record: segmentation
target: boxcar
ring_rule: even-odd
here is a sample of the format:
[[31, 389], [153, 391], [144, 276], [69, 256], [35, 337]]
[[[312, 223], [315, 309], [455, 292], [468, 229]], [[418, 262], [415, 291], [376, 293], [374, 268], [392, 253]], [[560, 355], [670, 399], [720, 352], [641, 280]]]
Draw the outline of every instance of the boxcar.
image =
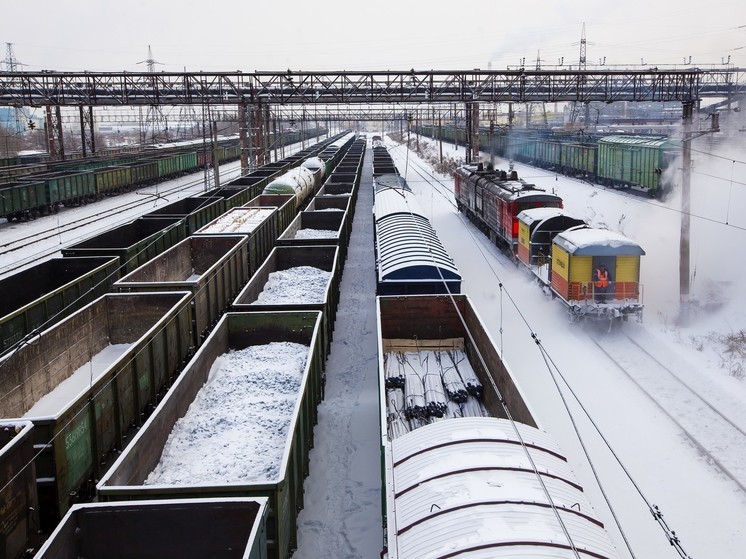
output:
[[38, 502], [34, 464], [33, 425], [30, 421], [18, 421], [12, 422], [2, 421], [0, 425], [0, 504], [0, 556], [6, 559], [19, 559], [26, 556], [26, 550], [36, 547], [38, 535]]
[[227, 309], [229, 304], [247, 282], [249, 272], [247, 242], [246, 236], [214, 236], [200, 235], [188, 238], [123, 277], [113, 285], [113, 289], [120, 292], [190, 291], [193, 295], [192, 305], [194, 329], [194, 345], [199, 346], [209, 330]]
[[680, 152], [680, 148], [674, 149], [677, 144], [665, 138], [652, 139], [647, 137], [621, 136], [607, 136], [598, 140], [598, 180], [604, 184], [624, 188], [633, 188], [647, 192], [651, 196], [659, 196], [661, 192], [660, 178], [662, 173], [676, 155]]
[[185, 220], [178, 218], [139, 218], [133, 221], [100, 234], [81, 242], [62, 249], [63, 256], [118, 256], [123, 273], [128, 273], [176, 244], [187, 236]]
[[[97, 486], [99, 499], [105, 501], [132, 499], [213, 497], [219, 496], [269, 497], [268, 538], [271, 558], [286, 559], [296, 545], [296, 516], [303, 504], [303, 480], [308, 472], [308, 453], [313, 441], [313, 428], [317, 415], [317, 406], [321, 399], [323, 376], [322, 368], [323, 352], [320, 336], [321, 312], [254, 312], [250, 313], [228, 313], [222, 318], [151, 416], [113, 466], [101, 479]], [[187, 479], [177, 484], [150, 485], [145, 482], [161, 461], [161, 454], [177, 421], [184, 417], [206, 382], [217, 359], [228, 352], [272, 342], [292, 342], [308, 346], [308, 355], [279, 463], [272, 466], [277, 475], [261, 475], [255, 479], [230, 483], [194, 484]], [[245, 437], [262, 437], [261, 433], [246, 432]], [[244, 413], [251, 415], [251, 407], [247, 407]], [[216, 408], [217, 417], [224, 412]]]
[[24, 345], [0, 362], [0, 414], [4, 417], [24, 417], [33, 422], [35, 446], [40, 449], [35, 458], [42, 529], [49, 530], [76, 500], [90, 497], [92, 490], [91, 479], [100, 477], [117, 452], [123, 448], [132, 430], [139, 426], [193, 351], [190, 306], [191, 294], [184, 292], [171, 293], [107, 294], [41, 334], [33, 345]]
[[24, 337], [40, 327], [49, 327], [107, 292], [112, 284], [119, 278], [119, 265], [116, 257], [85, 257], [83, 258], [58, 258], [49, 260], [0, 280], [0, 292], [14, 295], [0, 298], [0, 356]]
[[191, 500], [183, 499], [118, 503], [102, 503], [74, 505], [36, 555], [36, 559], [76, 559], [80, 557], [105, 557], [109, 559], [161, 559], [165, 557], [176, 557], [183, 559], [219, 558], [224, 559], [266, 559], [267, 547], [266, 533], [267, 499], [258, 497], [253, 499], [236, 498]]

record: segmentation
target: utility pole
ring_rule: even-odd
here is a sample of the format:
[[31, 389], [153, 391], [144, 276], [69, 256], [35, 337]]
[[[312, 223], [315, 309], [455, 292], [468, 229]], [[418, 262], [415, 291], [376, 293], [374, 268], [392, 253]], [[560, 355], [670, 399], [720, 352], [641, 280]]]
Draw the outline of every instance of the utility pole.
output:
[[680, 242], [680, 321], [684, 324], [688, 323], [690, 296], [690, 207], [691, 173], [691, 127], [693, 115], [693, 103], [689, 102], [683, 104], [683, 126], [684, 132], [683, 153], [681, 217]]

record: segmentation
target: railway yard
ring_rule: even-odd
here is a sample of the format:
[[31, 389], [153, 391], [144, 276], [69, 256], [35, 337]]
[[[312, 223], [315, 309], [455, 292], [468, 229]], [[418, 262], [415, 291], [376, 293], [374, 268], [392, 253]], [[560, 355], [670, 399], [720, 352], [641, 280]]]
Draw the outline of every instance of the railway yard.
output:
[[[460, 549], [474, 557], [508, 557], [513, 550], [559, 549], [557, 557], [675, 557], [672, 529], [690, 557], [735, 557], [746, 545], [746, 394], [742, 380], [720, 369], [712, 352], [697, 350], [707, 331], [706, 322], [724, 319], [703, 313], [700, 330], [666, 327], [672, 306], [671, 284], [660, 271], [670, 268], [670, 235], [646, 236], [648, 218], [676, 230], [669, 206], [517, 163], [519, 175], [562, 197], [567, 208], [596, 228], [615, 224], [643, 246], [639, 283], [645, 286], [646, 322], [631, 320], [612, 330], [568, 322], [567, 310], [457, 210], [453, 179], [438, 174], [411, 150], [387, 137], [379, 145], [394, 167], [376, 173], [371, 140], [340, 133], [294, 155], [294, 162], [257, 182], [238, 177], [239, 163], [221, 165], [222, 192], [206, 192], [201, 174], [185, 176], [27, 222], [0, 223], [0, 285], [7, 300], [13, 275], [30, 272], [46, 259], [119, 257], [116, 281], [69, 321], [5, 337], [0, 365], [35, 376], [34, 359], [70, 360], [92, 376], [71, 393], [89, 390], [60, 422], [49, 410], [28, 416], [28, 405], [8, 396], [20, 387], [35, 397], [55, 382], [6, 381], [2, 404], [7, 418], [30, 417], [35, 441], [13, 465], [24, 465], [3, 483], [19, 502], [39, 485], [38, 519], [13, 510], [15, 558], [24, 547], [39, 548], [38, 527], [47, 537], [59, 526], [37, 557], [57, 557], [74, 539], [75, 526], [88, 539], [97, 504], [122, 523], [143, 513], [167, 522], [175, 499], [185, 508], [206, 504], [194, 526], [215, 525], [221, 507], [233, 507], [246, 519], [234, 547], [251, 542], [245, 556], [301, 559], [448, 556], [445, 550]], [[397, 204], [411, 194], [429, 225], [447, 262], [461, 286], [441, 291], [386, 292], [377, 266], [383, 219], [395, 214]], [[431, 360], [468, 360], [482, 386], [475, 418], [467, 418], [462, 399], [450, 413], [446, 400], [414, 402], [411, 388], [396, 397], [386, 378], [392, 361], [431, 350]], [[90, 243], [112, 230], [124, 231], [146, 212], [168, 243], [153, 249], [151, 233], [137, 231], [147, 244]], [[310, 274], [292, 278], [290, 300], [260, 298], [272, 279], [306, 265], [314, 267], [315, 298], [310, 295]], [[282, 191], [288, 170], [317, 155], [327, 166], [325, 177]], [[241, 364], [230, 366], [224, 356], [256, 349], [246, 360], [275, 361], [272, 375], [250, 374], [257, 384], [241, 387]], [[94, 380], [93, 353], [115, 347], [107, 381]], [[380, 177], [394, 173], [409, 186], [384, 203], [376, 190], [398, 190]], [[491, 526], [496, 522], [509, 523], [514, 537], [493, 530], [463, 536], [462, 526]], [[73, 337], [91, 346], [74, 357], [66, 346]], [[561, 527], [524, 531], [525, 522], [550, 525], [558, 519]], [[446, 426], [455, 418], [469, 425], [455, 435]], [[254, 221], [230, 219], [232, 213], [252, 214]], [[72, 504], [93, 501], [74, 510], [76, 516], [65, 516]], [[101, 534], [115, 530], [99, 518]], [[237, 456], [228, 453], [243, 438]], [[495, 478], [500, 468], [516, 472]], [[198, 545], [189, 536], [180, 546]], [[33, 462], [37, 478], [27, 478]]]

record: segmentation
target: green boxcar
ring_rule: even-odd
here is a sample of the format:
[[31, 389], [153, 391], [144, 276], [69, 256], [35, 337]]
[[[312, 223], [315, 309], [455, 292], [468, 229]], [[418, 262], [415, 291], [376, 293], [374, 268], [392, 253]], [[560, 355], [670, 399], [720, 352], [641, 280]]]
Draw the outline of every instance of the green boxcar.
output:
[[46, 196], [46, 184], [41, 181], [21, 181], [19, 182], [0, 184], [0, 216], [9, 220], [14, 219], [21, 219], [35, 213], [46, 211], [47, 207]]
[[614, 186], [626, 188], [630, 187], [646, 191], [652, 196], [660, 195], [660, 178], [662, 173], [676, 154], [678, 148], [676, 143], [664, 138], [652, 138], [633, 136], [608, 136], [600, 139], [598, 143], [598, 177], [601, 182]]
[[[322, 398], [324, 353], [321, 340], [322, 313], [309, 311], [283, 312], [262, 312], [226, 313], [145, 424], [109, 471], [103, 476], [97, 486], [99, 501], [112, 501], [175, 498], [268, 497], [270, 510], [268, 523], [269, 557], [276, 559], [288, 559], [297, 542], [297, 513], [303, 506], [303, 481], [309, 469], [309, 451], [313, 444], [313, 428], [317, 418], [317, 407]], [[261, 476], [254, 480], [212, 485], [190, 483], [188, 478], [178, 485], [146, 485], [145, 480], [160, 462], [162, 451], [177, 421], [184, 416], [204, 385], [217, 359], [225, 353], [272, 342], [292, 342], [308, 346], [308, 355], [292, 418], [287, 428], [282, 459], [276, 465], [277, 474]], [[247, 432], [246, 437], [262, 436], [258, 433]], [[220, 417], [221, 409], [216, 405], [215, 412]], [[245, 412], [250, 415], [253, 409], [249, 405]]]

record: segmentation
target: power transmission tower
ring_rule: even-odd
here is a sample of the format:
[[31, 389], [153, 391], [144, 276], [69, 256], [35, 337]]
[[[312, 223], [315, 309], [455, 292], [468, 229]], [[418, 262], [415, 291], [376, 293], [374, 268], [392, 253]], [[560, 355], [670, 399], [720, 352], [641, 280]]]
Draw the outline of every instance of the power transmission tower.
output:
[[[166, 118], [159, 105], [149, 105], [145, 123], [142, 122], [142, 113], [140, 116], [140, 143], [145, 144], [148, 139], [148, 134], [152, 143], [156, 143], [162, 139], [166, 139], [168, 127]], [[151, 75], [155, 73], [155, 66], [162, 63], [156, 61], [153, 57], [151, 46], [148, 44], [148, 58], [136, 64], [147, 64], [148, 71]], [[153, 90], [157, 89], [154, 76], [150, 84]]]
[[[13, 47], [13, 43], [6, 43], [6, 58], [2, 61], [4, 64], [7, 72], [16, 72], [20, 71], [20, 67], [24, 65], [15, 58]], [[12, 130], [17, 136], [23, 131], [22, 122], [25, 122], [25, 118], [20, 106], [14, 107], [13, 116]]]
[[[585, 23], [583, 23], [580, 42], [579, 71], [585, 71], [587, 68], [587, 44], [585, 27]], [[579, 101], [573, 101], [570, 119], [570, 124], [574, 126], [577, 117]], [[585, 102], [585, 127], [588, 128], [590, 115], [589, 103]]]
[[[531, 118], [533, 109], [533, 104], [529, 103], [526, 108], [526, 126], [528, 127], [530, 123]], [[544, 127], [548, 127], [548, 123], [545, 103], [540, 103], [543, 116]], [[541, 71], [541, 64], [540, 51], [537, 51], [536, 67], [536, 71]]]

